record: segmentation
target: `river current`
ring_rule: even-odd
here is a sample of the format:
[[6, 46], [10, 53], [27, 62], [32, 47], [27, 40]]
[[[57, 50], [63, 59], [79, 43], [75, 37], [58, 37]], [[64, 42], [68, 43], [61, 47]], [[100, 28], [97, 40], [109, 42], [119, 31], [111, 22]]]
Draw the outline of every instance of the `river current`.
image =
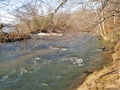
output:
[[88, 33], [86, 34], [65, 34], [62, 36], [36, 36], [35, 38], [23, 41], [19, 41], [0, 45], [0, 90], [70, 90], [71, 86], [75, 87], [75, 83], [79, 83], [80, 78], [76, 79], [85, 71], [90, 70], [94, 70], [102, 68], [105, 65], [109, 63], [105, 59], [102, 53], [102, 50], [98, 48], [102, 47], [101, 41], [97, 40], [97, 36]]

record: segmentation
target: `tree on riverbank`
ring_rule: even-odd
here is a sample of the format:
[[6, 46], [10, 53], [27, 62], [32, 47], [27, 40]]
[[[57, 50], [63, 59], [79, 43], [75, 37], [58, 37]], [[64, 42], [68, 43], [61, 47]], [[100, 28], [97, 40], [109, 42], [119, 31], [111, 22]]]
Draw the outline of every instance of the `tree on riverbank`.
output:
[[[46, 1], [42, 0], [37, 0], [21, 1], [21, 0], [18, 2], [16, 0], [16, 3], [22, 3], [19, 7], [19, 4], [15, 9], [10, 12], [13, 16], [15, 16], [17, 21], [19, 21], [15, 26], [16, 28], [20, 28], [22, 29], [17, 29], [17, 33], [21, 32], [28, 33], [28, 34], [32, 32], [32, 33], [45, 32], [64, 32], [68, 31], [75, 32], [75, 31], [80, 32], [92, 32], [90, 31], [96, 32], [101, 35], [104, 39], [114, 41], [117, 37], [118, 36], [119, 38], [119, 28], [120, 10], [119, 12], [120, 6], [120, 1], [116, 0], [82, 0], [78, 1], [70, 0], [64, 0], [54, 1], [54, 3], [47, 0]], [[0, 3], [5, 3], [3, 4], [6, 8], [6, 5], [8, 5], [12, 3], [14, 4], [16, 4], [12, 2], [15, 0], [0, 0]]]
[[[40, 0], [41, 1], [35, 1], [32, 3], [28, 3], [24, 5], [22, 5], [19, 9], [18, 7], [15, 11], [15, 15], [14, 16], [18, 18], [22, 24], [23, 23], [26, 24], [28, 28], [30, 31], [31, 32], [37, 32], [37, 31], [41, 32], [43, 29], [43, 31], [47, 30], [45, 31], [50, 32], [54, 31], [55, 27], [56, 27], [54, 21], [54, 17], [57, 12], [67, 1], [68, 0], [60, 0], [62, 1], [58, 4], [59, 5], [54, 8], [56, 9], [52, 9], [52, 5], [51, 7], [48, 1], [45, 2]], [[48, 10], [43, 10], [46, 9]], [[44, 4], [46, 5], [43, 5]]]
[[94, 0], [96, 1], [92, 1], [93, 5], [95, 5], [95, 3], [99, 4], [99, 6], [96, 10], [95, 8], [96, 16], [97, 23], [94, 25], [92, 26], [94, 27], [99, 27], [99, 31], [102, 37], [106, 40], [112, 39], [110, 38], [111, 36], [109, 35], [113, 34], [111, 35], [115, 35], [111, 37], [113, 37], [116, 36], [118, 33], [120, 29], [119, 29], [120, 27], [119, 26], [120, 22], [119, 24], [120, 16], [119, 8], [120, 10], [119, 4], [120, 6], [120, 1], [116, 0]]

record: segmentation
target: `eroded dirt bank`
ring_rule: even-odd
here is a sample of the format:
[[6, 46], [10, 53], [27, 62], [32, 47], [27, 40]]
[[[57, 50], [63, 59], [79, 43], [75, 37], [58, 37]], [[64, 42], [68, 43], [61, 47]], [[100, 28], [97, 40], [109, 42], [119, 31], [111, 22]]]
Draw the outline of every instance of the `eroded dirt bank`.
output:
[[103, 69], [99, 71], [97, 71], [89, 75], [86, 79], [83, 84], [79, 86], [76, 90], [120, 90], [120, 42], [118, 42], [114, 47], [114, 53], [111, 55], [113, 59], [113, 61], [112, 65], [109, 66], [104, 68], [105, 69]]

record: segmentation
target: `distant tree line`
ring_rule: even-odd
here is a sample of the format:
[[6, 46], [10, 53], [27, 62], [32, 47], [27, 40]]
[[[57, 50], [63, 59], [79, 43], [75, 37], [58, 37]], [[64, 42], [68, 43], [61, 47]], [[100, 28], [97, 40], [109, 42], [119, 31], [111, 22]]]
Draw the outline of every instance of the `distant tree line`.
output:
[[[19, 23], [15, 25], [16, 27], [17, 28], [24, 27], [23, 31], [29, 33], [34, 32], [40, 32], [44, 31], [51, 32], [59, 32], [64, 31], [62, 32], [69, 31], [91, 31], [99, 33], [105, 40], [109, 40], [110, 35], [114, 35], [112, 36], [114, 39], [119, 37], [120, 33], [120, 0], [54, 0], [51, 2], [49, 2], [49, 0], [0, 0], [0, 4], [1, 3], [5, 6], [12, 3], [14, 1], [17, 3], [18, 3], [22, 2], [21, 6], [16, 7], [14, 10], [12, 10], [10, 14], [11, 14], [16, 17], [17, 21], [19, 21]], [[17, 29], [16, 29], [18, 33], [21, 32]], [[54, 1], [54, 5], [53, 3]]]

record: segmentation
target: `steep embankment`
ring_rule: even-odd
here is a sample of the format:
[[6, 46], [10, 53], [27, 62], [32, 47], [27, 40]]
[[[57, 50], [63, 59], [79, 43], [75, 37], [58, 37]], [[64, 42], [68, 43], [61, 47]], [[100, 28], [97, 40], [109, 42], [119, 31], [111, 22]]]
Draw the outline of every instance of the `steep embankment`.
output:
[[120, 90], [120, 42], [119, 42], [115, 45], [114, 49], [114, 53], [112, 55], [113, 61], [112, 65], [109, 66], [105, 68], [100, 71], [97, 71], [87, 77], [83, 84], [79, 87], [78, 86], [77, 90]]

